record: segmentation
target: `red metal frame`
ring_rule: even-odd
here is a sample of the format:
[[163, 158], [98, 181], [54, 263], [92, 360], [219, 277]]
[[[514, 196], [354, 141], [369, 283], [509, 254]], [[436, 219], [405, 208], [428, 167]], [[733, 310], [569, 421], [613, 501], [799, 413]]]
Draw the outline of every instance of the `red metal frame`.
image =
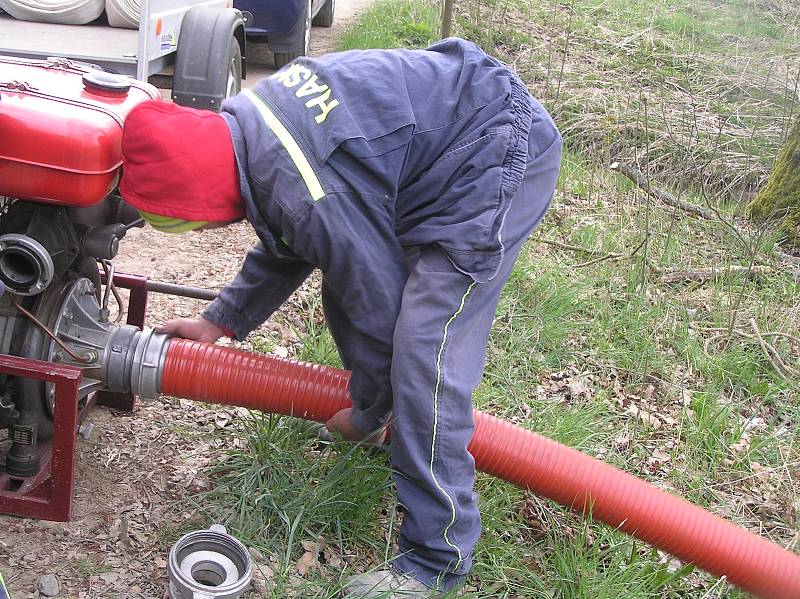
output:
[[[131, 394], [100, 392], [93, 394], [82, 409], [78, 410], [78, 388], [81, 377], [80, 368], [0, 354], [0, 373], [55, 383], [54, 433], [51, 440], [40, 442], [38, 447], [42, 467], [36, 476], [24, 479], [14, 478], [0, 472], [0, 513], [56, 521], [68, 521], [71, 516], [75, 462], [75, 453], [77, 426], [95, 404], [108, 406], [123, 411], [133, 411], [136, 398]], [[146, 277], [117, 273], [114, 277], [115, 286], [130, 290], [127, 323], [143, 328], [145, 320], [147, 301]]]
[[49, 382], [55, 384], [54, 431], [52, 440], [39, 444], [42, 466], [38, 475], [28, 479], [15, 479], [6, 474], [0, 475], [0, 513], [57, 521], [68, 521], [71, 515], [75, 458], [76, 431], [79, 417], [77, 408], [78, 388], [81, 377], [80, 368], [0, 354], [0, 373]]

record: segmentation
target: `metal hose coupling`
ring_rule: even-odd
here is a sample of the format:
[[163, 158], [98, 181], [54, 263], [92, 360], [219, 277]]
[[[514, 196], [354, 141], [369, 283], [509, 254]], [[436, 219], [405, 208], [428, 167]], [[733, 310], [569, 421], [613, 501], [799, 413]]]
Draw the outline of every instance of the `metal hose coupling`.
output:
[[239, 541], [227, 533], [226, 529], [220, 525], [213, 525], [207, 530], [196, 531], [183, 536], [170, 550], [168, 564], [169, 586], [169, 599], [237, 599], [243, 596], [250, 584], [252, 577], [252, 562], [246, 547]]
[[130, 369], [125, 371], [130, 373], [130, 390], [136, 395], [143, 399], [157, 399], [160, 393], [162, 372], [167, 350], [170, 342], [170, 337], [165, 334], [158, 333], [151, 329], [146, 328], [137, 334], [134, 342], [131, 346], [132, 352]]

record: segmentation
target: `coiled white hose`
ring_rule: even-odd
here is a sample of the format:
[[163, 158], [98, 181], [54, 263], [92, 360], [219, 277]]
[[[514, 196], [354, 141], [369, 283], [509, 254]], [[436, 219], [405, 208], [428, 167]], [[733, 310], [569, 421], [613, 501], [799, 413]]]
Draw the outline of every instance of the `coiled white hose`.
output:
[[105, 0], [0, 0], [0, 9], [17, 19], [21, 20], [47, 23], [70, 24], [86, 24], [98, 18], [102, 13], [105, 7]]
[[137, 29], [139, 24], [141, 0], [105, 0], [105, 6], [108, 18], [109, 26], [133, 29]]

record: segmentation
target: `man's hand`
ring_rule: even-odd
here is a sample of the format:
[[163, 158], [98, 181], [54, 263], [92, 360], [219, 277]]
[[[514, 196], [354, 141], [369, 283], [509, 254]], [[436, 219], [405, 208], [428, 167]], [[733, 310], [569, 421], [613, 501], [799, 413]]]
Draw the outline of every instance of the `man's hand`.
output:
[[168, 334], [178, 337], [202, 342], [213, 343], [226, 334], [224, 330], [212, 322], [201, 317], [193, 318], [180, 318], [170, 320], [156, 327], [155, 330], [159, 333]]
[[352, 423], [351, 418], [352, 409], [348, 408], [339, 411], [331, 418], [326, 423], [326, 428], [332, 433], [338, 432], [344, 440], [352, 442], [362, 442], [366, 445], [381, 446], [385, 441], [387, 436], [387, 432], [385, 427], [375, 432], [369, 432], [365, 433], [356, 428]]

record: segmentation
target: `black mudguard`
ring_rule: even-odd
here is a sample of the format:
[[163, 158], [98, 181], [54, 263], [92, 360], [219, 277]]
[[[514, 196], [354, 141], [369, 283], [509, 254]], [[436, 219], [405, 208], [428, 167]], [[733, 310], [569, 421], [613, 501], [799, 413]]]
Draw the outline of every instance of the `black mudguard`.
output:
[[181, 105], [218, 111], [225, 96], [228, 76], [230, 45], [231, 37], [238, 40], [242, 55], [242, 77], [246, 77], [245, 42], [245, 31], [242, 13], [235, 9], [225, 9], [197, 6], [188, 10], [183, 19], [179, 36], [173, 81], [173, 101]]

